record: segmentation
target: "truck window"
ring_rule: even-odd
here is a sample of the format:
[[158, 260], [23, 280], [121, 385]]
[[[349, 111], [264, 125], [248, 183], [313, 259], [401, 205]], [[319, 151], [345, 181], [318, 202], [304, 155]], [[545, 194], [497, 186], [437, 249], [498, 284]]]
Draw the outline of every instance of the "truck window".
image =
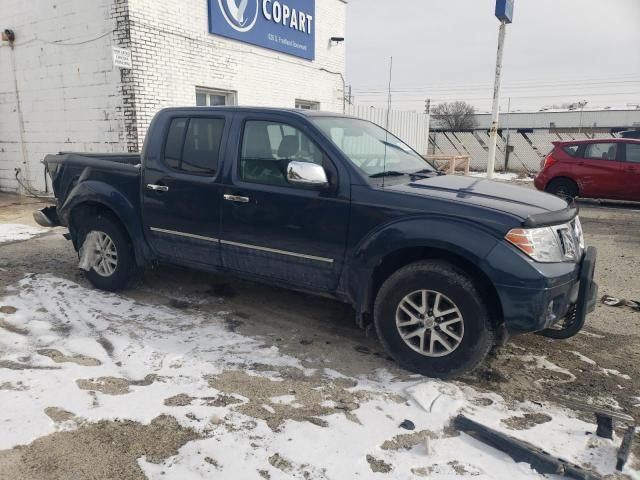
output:
[[190, 173], [204, 175], [214, 175], [217, 171], [221, 141], [225, 123], [224, 119], [212, 118], [174, 118], [171, 123], [165, 146], [164, 161], [170, 168]]
[[244, 130], [239, 169], [240, 178], [246, 181], [266, 184], [283, 185], [288, 185], [285, 173], [288, 162], [293, 160], [310, 162], [322, 165], [324, 157], [322, 151], [301, 131], [289, 125], [277, 122], [263, 121], [247, 121]]

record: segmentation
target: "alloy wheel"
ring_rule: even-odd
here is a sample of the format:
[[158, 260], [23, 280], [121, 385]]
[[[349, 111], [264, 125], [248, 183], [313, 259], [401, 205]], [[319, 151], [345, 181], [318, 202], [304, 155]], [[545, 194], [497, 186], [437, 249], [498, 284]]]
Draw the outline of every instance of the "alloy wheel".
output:
[[440, 357], [450, 354], [460, 346], [464, 335], [464, 321], [459, 309], [453, 301], [443, 294], [436, 291], [423, 289], [412, 292], [405, 296], [400, 302], [396, 311], [396, 326], [401, 337], [408, 346], [415, 351], [427, 357]]

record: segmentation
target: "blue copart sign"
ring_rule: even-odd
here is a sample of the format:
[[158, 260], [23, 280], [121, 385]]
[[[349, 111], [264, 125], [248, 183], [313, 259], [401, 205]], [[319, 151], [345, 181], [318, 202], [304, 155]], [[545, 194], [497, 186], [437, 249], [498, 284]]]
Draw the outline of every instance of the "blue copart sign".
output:
[[315, 5], [315, 0], [208, 0], [209, 20], [209, 32], [258, 46], [311, 60], [315, 59], [315, 32], [316, 28]]

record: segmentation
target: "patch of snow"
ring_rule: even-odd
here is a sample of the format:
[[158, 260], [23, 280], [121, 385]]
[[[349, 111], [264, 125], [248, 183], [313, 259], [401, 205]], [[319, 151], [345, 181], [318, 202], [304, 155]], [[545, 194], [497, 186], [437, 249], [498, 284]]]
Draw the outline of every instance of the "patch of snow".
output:
[[[271, 403], [285, 405], [289, 405], [293, 404], [296, 400], [296, 399], [295, 395], [281, 395], [283, 396], [271, 397], [270, 399]], [[321, 406], [325, 406], [327, 405], [323, 405]], [[334, 405], [330, 405], [328, 406], [332, 406]]]
[[33, 237], [48, 231], [48, 230], [38, 227], [19, 224], [6, 224], [0, 223], [0, 243], [27, 240]]
[[575, 351], [569, 351], [576, 356], [581, 360], [586, 363], [592, 365], [596, 365], [596, 362], [593, 360], [587, 357], [579, 352]]
[[[616, 445], [608, 441], [595, 441], [584, 433], [596, 427], [575, 418], [570, 412], [556, 407], [530, 403], [508, 404], [497, 394], [480, 392], [463, 384], [411, 376], [401, 381], [384, 369], [354, 380], [330, 369], [321, 373], [327, 381], [347, 378], [357, 384], [350, 392], [368, 391], [348, 416], [339, 412], [321, 417], [326, 424], [289, 420], [273, 431], [265, 421], [242, 414], [233, 406], [212, 406], [204, 400], [222, 393], [208, 383], [208, 378], [230, 369], [279, 381], [278, 369], [297, 369], [310, 376], [315, 371], [303, 368], [299, 361], [260, 341], [224, 329], [224, 317], [137, 303], [125, 297], [82, 288], [76, 284], [47, 274], [24, 278], [1, 302], [18, 309], [6, 319], [28, 335], [0, 330], [0, 359], [31, 366], [23, 370], [0, 368], [0, 382], [22, 383], [28, 390], [0, 390], [0, 450], [27, 443], [57, 430], [73, 428], [70, 423], [56, 424], [43, 412], [48, 407], [59, 407], [89, 421], [129, 419], [146, 423], [162, 413], [173, 416], [182, 424], [202, 433], [203, 438], [185, 444], [176, 455], [159, 464], [152, 464], [143, 457], [137, 461], [149, 479], [258, 478], [257, 470], [267, 471], [271, 479], [304, 478], [331, 479], [385, 477], [372, 472], [366, 456], [389, 464], [392, 470], [385, 478], [402, 479], [416, 478], [416, 471], [430, 472], [428, 478], [439, 479], [452, 478], [452, 470], [467, 472], [455, 478], [471, 477], [485, 480], [544, 479], [526, 464], [516, 464], [508, 456], [464, 434], [457, 436], [442, 435], [454, 415], [460, 412], [488, 426], [537, 445], [572, 462], [591, 465], [601, 474], [613, 473]], [[112, 395], [79, 389], [75, 380], [110, 376], [139, 381], [151, 373], [157, 377], [148, 385], [130, 385], [128, 394]], [[413, 433], [398, 427], [407, 418], [415, 424], [415, 433], [429, 430], [428, 440], [418, 439], [413, 448], [382, 449], [383, 442]], [[523, 430], [510, 430], [502, 420], [532, 412], [549, 414], [554, 420]], [[36, 351], [43, 348], [55, 349], [68, 356], [85, 355], [101, 361], [99, 365], [85, 366], [74, 363], [57, 363]], [[297, 406], [295, 392], [260, 402], [266, 412]], [[185, 406], [166, 406], [163, 400], [182, 393], [196, 399]], [[530, 356], [535, 367], [567, 372], [543, 358]], [[624, 473], [637, 474], [627, 466]], [[205, 457], [213, 458], [216, 464], [205, 461]]]
[[631, 380], [631, 378], [629, 375], [625, 374], [622, 373], [617, 370], [613, 369], [610, 369], [602, 368], [603, 373], [608, 376], [610, 375], [617, 376], [626, 380]]

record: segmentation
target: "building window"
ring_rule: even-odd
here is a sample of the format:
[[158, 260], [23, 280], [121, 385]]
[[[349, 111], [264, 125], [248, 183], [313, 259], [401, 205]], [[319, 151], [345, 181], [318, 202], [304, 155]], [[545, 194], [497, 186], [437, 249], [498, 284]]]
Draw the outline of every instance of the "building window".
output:
[[295, 108], [297, 109], [310, 110], [319, 110], [320, 108], [320, 104], [319, 102], [303, 100], [296, 99], [295, 104]]
[[233, 91], [201, 88], [196, 88], [196, 106], [214, 106], [237, 105], [237, 93]]

